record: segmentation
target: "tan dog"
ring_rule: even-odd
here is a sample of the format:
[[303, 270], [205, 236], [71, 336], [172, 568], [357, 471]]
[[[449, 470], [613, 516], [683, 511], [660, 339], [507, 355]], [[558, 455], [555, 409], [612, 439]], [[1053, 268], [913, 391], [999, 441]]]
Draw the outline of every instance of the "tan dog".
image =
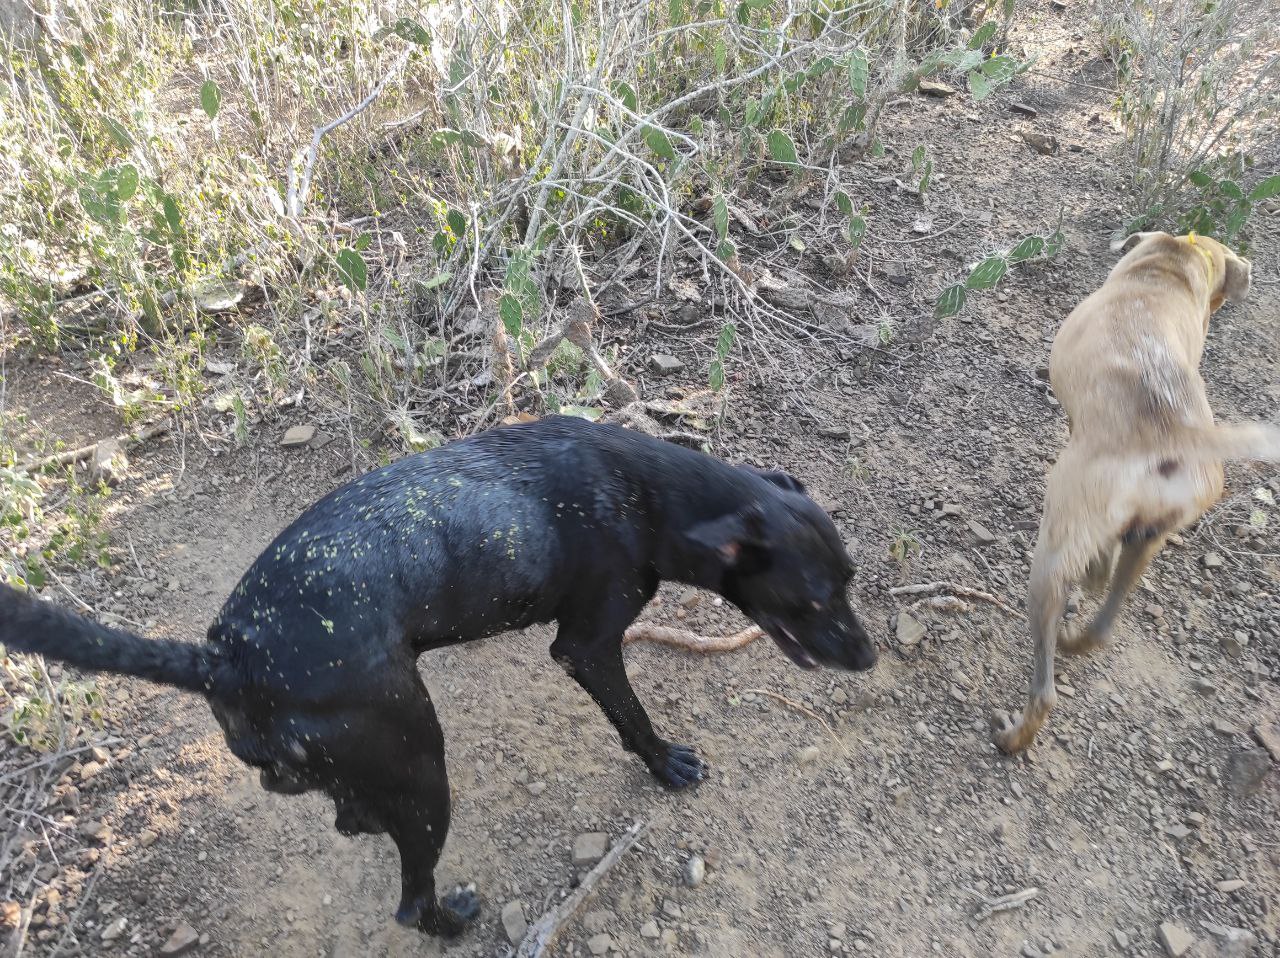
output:
[[[1103, 284], [1068, 316], [1055, 338], [1050, 357], [1051, 385], [1069, 417], [1070, 439], [1048, 477], [1045, 504], [1030, 576], [1028, 608], [1035, 658], [1030, 700], [1020, 721], [995, 716], [995, 742], [1008, 754], [1028, 748], [1055, 704], [1054, 663], [1055, 645], [1066, 654], [1079, 654], [1107, 646], [1119, 607], [1169, 534], [1195, 522], [1222, 495], [1224, 461], [1247, 459], [1280, 461], [1280, 428], [1262, 424], [1216, 425], [1198, 369], [1210, 316], [1226, 299], [1241, 301], [1250, 287], [1250, 263], [1214, 240], [1195, 236], [1175, 237], [1165, 233], [1139, 233], [1113, 248], [1127, 251]], [[1104, 590], [1110, 576], [1110, 590], [1095, 618], [1086, 627], [1059, 630], [1070, 587], [1079, 581], [1096, 593]]]

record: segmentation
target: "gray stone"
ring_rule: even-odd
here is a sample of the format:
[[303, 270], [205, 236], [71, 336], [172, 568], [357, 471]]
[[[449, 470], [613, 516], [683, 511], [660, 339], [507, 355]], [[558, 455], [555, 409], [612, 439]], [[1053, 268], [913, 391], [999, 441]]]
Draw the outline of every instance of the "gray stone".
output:
[[938, 81], [923, 79], [919, 81], [918, 88], [919, 92], [925, 95], [937, 98], [949, 98], [956, 95], [956, 89], [945, 83]]
[[925, 626], [905, 611], [898, 613], [896, 627], [896, 635], [900, 644], [904, 646], [915, 646], [927, 635]]
[[316, 426], [309, 424], [303, 424], [290, 427], [280, 441], [281, 446], [287, 448], [296, 448], [304, 446], [310, 443], [316, 432]]
[[1254, 726], [1254, 735], [1275, 761], [1280, 762], [1280, 720], [1267, 723], [1261, 723]]
[[1010, 104], [1010, 111], [1031, 118], [1038, 116], [1038, 111], [1030, 105], [1019, 101], [1015, 101]]
[[1257, 792], [1270, 769], [1271, 762], [1267, 752], [1261, 749], [1250, 749], [1246, 751], [1234, 753], [1227, 760], [1225, 771], [1226, 782], [1229, 793], [1240, 799], [1246, 798]]
[[89, 465], [90, 478], [96, 482], [102, 482], [110, 486], [115, 486], [121, 481], [127, 471], [129, 463], [121, 443], [115, 439], [108, 439], [100, 442], [95, 446]]
[[607, 852], [609, 844], [609, 838], [607, 834], [602, 832], [580, 833], [574, 840], [572, 851], [572, 861], [575, 866], [592, 866], [599, 862]]
[[613, 949], [613, 938], [607, 933], [603, 933], [592, 936], [587, 942], [587, 947], [591, 954], [597, 956], [601, 956], [606, 954]]
[[122, 935], [127, 925], [127, 918], [122, 916], [116, 919], [106, 926], [102, 932], [101, 936], [101, 940], [105, 942], [113, 941]]
[[516, 944], [522, 941], [527, 931], [528, 925], [522, 901], [516, 900], [506, 904], [501, 911], [501, 923], [509, 942]]
[[158, 954], [166, 956], [174, 956], [186, 954], [197, 948], [200, 942], [200, 935], [189, 925], [181, 922], [167, 940], [161, 945]]
[[667, 354], [655, 353], [650, 356], [649, 363], [650, 370], [659, 375], [669, 375], [684, 369], [684, 362], [676, 357]]
[[706, 865], [704, 859], [700, 856], [694, 854], [686, 863], [684, 870], [684, 882], [690, 887], [696, 887], [701, 884], [705, 876]]
[[1202, 556], [1201, 561], [1202, 565], [1208, 569], [1214, 569], [1222, 567], [1224, 563], [1222, 556], [1214, 552], [1209, 552]]
[[1188, 953], [1196, 941], [1196, 938], [1183, 928], [1172, 923], [1166, 922], [1159, 925], [1159, 936], [1162, 944], [1169, 958], [1181, 958]]
[[657, 939], [660, 935], [660, 930], [655, 920], [651, 919], [640, 926], [639, 933], [642, 938], [651, 939]]
[[969, 522], [969, 528], [980, 544], [987, 545], [994, 543], [997, 538], [990, 530], [978, 521], [974, 520]]
[[1252, 932], [1244, 928], [1225, 926], [1213, 922], [1201, 921], [1202, 925], [1212, 938], [1213, 947], [1212, 954], [1213, 958], [1248, 958], [1257, 944], [1257, 938]]

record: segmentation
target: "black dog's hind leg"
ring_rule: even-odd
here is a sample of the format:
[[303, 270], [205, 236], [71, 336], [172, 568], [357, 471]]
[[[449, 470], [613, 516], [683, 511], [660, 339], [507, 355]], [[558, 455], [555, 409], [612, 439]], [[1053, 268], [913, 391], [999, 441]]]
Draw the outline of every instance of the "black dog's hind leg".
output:
[[[634, 693], [625, 670], [622, 654], [622, 635], [638, 610], [622, 603], [607, 603], [586, 613], [562, 613], [557, 637], [550, 650], [553, 657], [594, 699], [620, 734], [624, 747], [638, 754], [657, 778], [671, 788], [684, 788], [704, 779], [708, 768], [693, 748], [665, 741], [656, 734], [644, 707]], [[642, 593], [641, 605], [649, 598]]]
[[338, 814], [334, 825], [345, 834], [386, 831], [397, 846], [401, 860], [402, 894], [395, 916], [397, 923], [446, 937], [457, 936], [480, 911], [474, 892], [460, 891], [437, 899], [434, 871], [448, 834], [451, 808], [443, 735], [429, 697], [412, 663], [413, 672], [388, 689], [378, 691], [356, 714], [344, 714], [331, 724], [342, 731], [326, 737], [320, 749], [333, 759], [331, 792]]

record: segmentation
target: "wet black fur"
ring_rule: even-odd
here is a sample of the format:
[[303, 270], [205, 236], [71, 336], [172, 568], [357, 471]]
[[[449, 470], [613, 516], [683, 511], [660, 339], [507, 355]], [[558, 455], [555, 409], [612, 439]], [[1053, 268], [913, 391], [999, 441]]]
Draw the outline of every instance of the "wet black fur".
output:
[[97, 624], [6, 587], [0, 587], [0, 643], [90, 669], [132, 674], [206, 695], [234, 755], [260, 769], [263, 787], [286, 794], [321, 788], [336, 801], [336, 826], [343, 834], [389, 832], [401, 852], [403, 893], [396, 920], [439, 934], [456, 934], [479, 909], [471, 894], [436, 898], [433, 871], [447, 833], [451, 811], [442, 733], [415, 662], [423, 651], [556, 619], [559, 631], [550, 652], [596, 700], [630, 749], [668, 786], [682, 788], [702, 779], [706, 767], [693, 749], [660, 739], [628, 682], [620, 649], [623, 633], [665, 578], [714, 589], [755, 619], [798, 665], [864, 669], [875, 663], [875, 649], [847, 602], [851, 563], [832, 522], [791, 476], [740, 467], [618, 427], [554, 418], [484, 433], [378, 469], [323, 498], [280, 534], [251, 567], [222, 608], [202, 645], [148, 639]]

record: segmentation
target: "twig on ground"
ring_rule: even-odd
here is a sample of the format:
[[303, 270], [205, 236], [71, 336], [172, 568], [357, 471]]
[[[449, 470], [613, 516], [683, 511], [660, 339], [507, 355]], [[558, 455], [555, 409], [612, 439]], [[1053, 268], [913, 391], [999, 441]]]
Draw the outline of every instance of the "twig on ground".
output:
[[949, 582], [928, 583], [895, 587], [890, 589], [890, 594], [895, 596], [906, 595], [924, 595], [944, 593], [959, 597], [992, 604], [1011, 616], [1020, 618], [1022, 614], [1002, 599], [988, 592]]
[[800, 703], [780, 694], [766, 689], [756, 688], [744, 689], [744, 691], [772, 698], [791, 708], [804, 714], [820, 723], [832, 739], [847, 753], [847, 748], [827, 721], [819, 714]]
[[67, 922], [64, 932], [50, 954], [50, 958], [54, 958], [61, 953], [69, 938], [72, 934], [76, 923], [81, 913], [90, 900], [99, 877], [106, 868], [105, 864], [100, 864], [94, 870], [90, 879], [78, 901], [76, 910]]
[[903, 607], [902, 611], [914, 611], [918, 609], [925, 608], [935, 611], [950, 614], [964, 614], [970, 612], [973, 608], [971, 604], [953, 596], [943, 595], [923, 598], [917, 600]]
[[763, 630], [754, 626], [731, 635], [717, 636], [704, 636], [686, 630], [647, 623], [635, 623], [624, 632], [623, 645], [638, 642], [651, 642], [705, 654], [716, 654], [740, 650], [764, 635]]
[[650, 831], [653, 826], [652, 822], [637, 824], [619, 839], [605, 856], [591, 870], [583, 879], [577, 888], [556, 907], [545, 914], [531, 926], [516, 951], [516, 958], [540, 958], [546, 954], [565, 924], [571, 919], [604, 876], [620, 859], [627, 851]]
[[993, 898], [987, 896], [971, 888], [964, 889], [970, 894], [979, 899], [981, 903], [970, 918], [970, 925], [976, 925], [997, 913], [1017, 909], [1039, 895], [1039, 889], [1035, 887], [1030, 887], [1017, 892]]
[[[59, 453], [28, 463], [16, 466], [14, 471], [21, 472], [40, 471], [52, 465], [72, 465], [91, 458], [103, 442], [109, 440], [102, 440], [90, 445]], [[158, 436], [168, 433], [172, 428], [172, 421], [166, 420], [147, 427], [136, 433], [124, 434], [113, 439], [124, 448], [140, 444]]]

